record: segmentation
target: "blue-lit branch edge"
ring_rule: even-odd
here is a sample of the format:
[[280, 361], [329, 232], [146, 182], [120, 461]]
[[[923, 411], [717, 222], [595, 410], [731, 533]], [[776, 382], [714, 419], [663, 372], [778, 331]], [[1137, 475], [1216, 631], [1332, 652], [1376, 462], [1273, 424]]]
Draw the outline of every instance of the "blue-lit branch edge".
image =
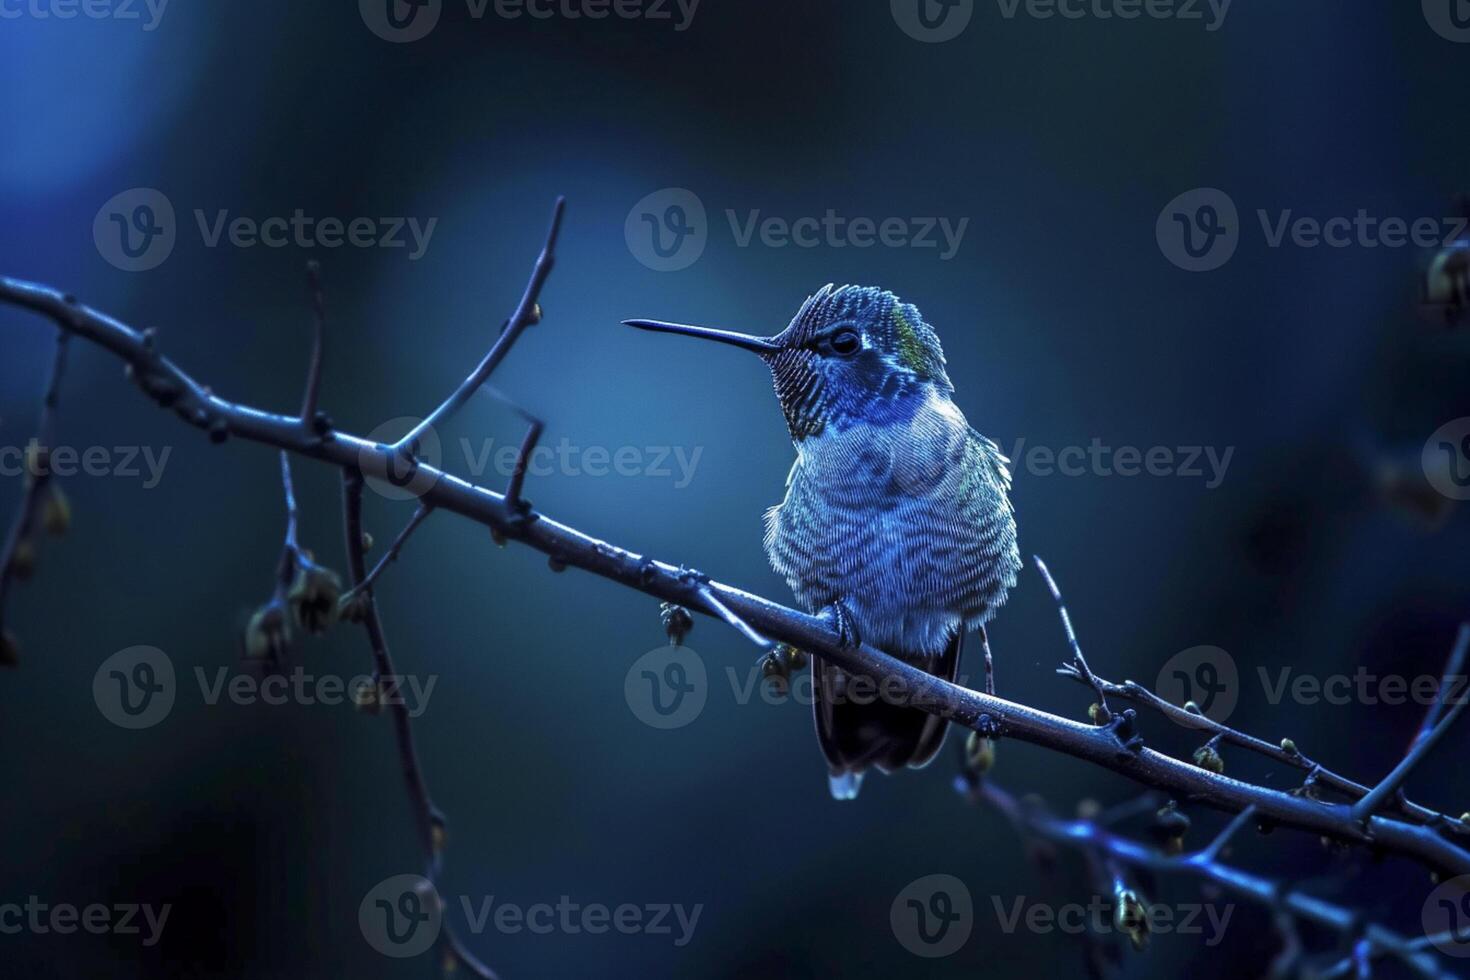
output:
[[[885, 696], [941, 716], [986, 736], [1028, 742], [1106, 768], [1181, 800], [1240, 814], [1249, 811], [1261, 824], [1297, 829], [1344, 843], [1414, 859], [1442, 877], [1470, 874], [1470, 852], [1453, 838], [1465, 825], [1406, 802], [1398, 790], [1376, 794], [1371, 811], [1356, 803], [1331, 803], [1242, 781], [1157, 752], [1142, 744], [1133, 712], [1101, 713], [1105, 723], [1087, 724], [943, 681], [867, 645], [846, 646], [827, 622], [685, 568], [634, 553], [541, 514], [520, 496], [523, 465], [503, 493], [478, 486], [412, 456], [410, 437], [390, 447], [339, 430], [314, 410], [320, 382], [320, 321], [305, 402], [300, 414], [279, 414], [222, 398], [161, 354], [154, 332], [136, 330], [57, 289], [0, 276], [0, 302], [48, 317], [64, 335], [79, 336], [123, 360], [133, 381], [149, 396], [218, 443], [232, 437], [280, 448], [285, 453], [334, 465], [345, 474], [349, 512], [363, 479], [401, 479], [405, 462], [414, 467], [421, 512], [449, 511], [487, 527], [497, 539], [518, 541], [547, 555], [554, 571], [573, 566], [665, 601], [682, 605], [730, 623], [749, 637], [785, 643], [873, 681]], [[484, 384], [523, 331], [540, 320], [539, 294], [551, 270], [564, 203], [558, 201], [548, 239], [516, 310], [479, 366], [425, 422], [442, 422]], [[1078, 655], [1082, 675], [1102, 699], [1108, 690]], [[1113, 684], [1115, 694], [1140, 699], [1139, 691]], [[352, 578], [356, 586], [364, 582], [360, 566]]]

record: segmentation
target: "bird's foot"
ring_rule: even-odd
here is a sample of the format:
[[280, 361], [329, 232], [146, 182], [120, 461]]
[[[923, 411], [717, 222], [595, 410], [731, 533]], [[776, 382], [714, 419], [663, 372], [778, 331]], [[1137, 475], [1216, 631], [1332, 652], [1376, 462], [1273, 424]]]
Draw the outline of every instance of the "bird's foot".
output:
[[818, 615], [838, 635], [840, 645], [844, 648], [851, 649], [861, 646], [862, 640], [852, 614], [841, 601], [836, 601], [823, 609]]

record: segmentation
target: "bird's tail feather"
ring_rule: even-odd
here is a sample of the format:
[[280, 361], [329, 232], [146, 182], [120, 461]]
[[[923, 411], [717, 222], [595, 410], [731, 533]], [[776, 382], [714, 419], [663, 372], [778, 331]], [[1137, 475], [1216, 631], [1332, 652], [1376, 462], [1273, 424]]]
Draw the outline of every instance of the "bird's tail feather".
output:
[[[859, 696], [848, 691], [850, 675], [820, 660], [813, 662], [814, 698], [814, 719], [819, 741], [831, 773], [830, 786], [835, 799], [854, 799], [864, 772], [873, 765], [886, 773], [906, 766], [918, 769], [929, 762], [941, 747], [948, 725], [947, 720], [916, 709], [888, 703], [869, 688]], [[953, 636], [941, 655], [911, 661], [927, 671], [952, 682], [958, 674], [964, 640], [962, 629]]]

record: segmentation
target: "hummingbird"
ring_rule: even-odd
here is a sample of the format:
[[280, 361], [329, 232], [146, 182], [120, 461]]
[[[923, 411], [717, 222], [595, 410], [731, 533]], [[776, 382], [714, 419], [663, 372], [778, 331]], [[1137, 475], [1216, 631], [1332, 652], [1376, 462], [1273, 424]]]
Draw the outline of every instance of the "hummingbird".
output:
[[[771, 337], [655, 320], [625, 320], [626, 325], [709, 340], [754, 352], [767, 364], [796, 454], [782, 501], [765, 512], [764, 548], [771, 565], [784, 578], [805, 611], [828, 620], [845, 644], [867, 643], [951, 682], [958, 676], [966, 632], [980, 630], [1005, 600], [1020, 569], [1009, 462], [995, 443], [972, 428], [956, 404], [939, 337], [914, 306], [879, 288], [829, 285], [807, 298], [787, 327]], [[923, 767], [935, 756], [945, 737], [947, 720], [883, 698], [881, 690], [863, 689], [843, 669], [812, 659], [815, 726], [835, 799], [854, 799], [866, 771]]]

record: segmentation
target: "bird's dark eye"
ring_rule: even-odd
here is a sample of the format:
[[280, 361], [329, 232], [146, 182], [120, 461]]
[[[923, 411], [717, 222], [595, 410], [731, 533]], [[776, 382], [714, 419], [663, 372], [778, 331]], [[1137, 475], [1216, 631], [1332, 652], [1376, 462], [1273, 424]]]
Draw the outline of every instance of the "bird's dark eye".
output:
[[862, 344], [861, 338], [856, 331], [849, 329], [844, 329], [836, 332], [830, 336], [828, 343], [832, 351], [839, 356], [850, 356], [861, 350]]

